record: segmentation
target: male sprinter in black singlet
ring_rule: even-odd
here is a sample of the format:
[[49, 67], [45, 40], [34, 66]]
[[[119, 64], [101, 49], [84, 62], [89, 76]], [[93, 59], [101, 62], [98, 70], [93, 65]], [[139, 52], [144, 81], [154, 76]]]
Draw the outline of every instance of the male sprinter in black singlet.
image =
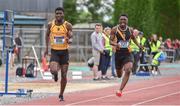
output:
[[61, 84], [60, 82], [61, 87], [59, 95], [59, 100], [62, 101], [64, 100], [63, 94], [67, 83], [67, 74], [69, 63], [69, 53], [68, 51], [69, 45], [72, 41], [72, 25], [68, 22], [64, 20], [64, 9], [60, 7], [57, 7], [55, 11], [55, 19], [48, 24], [48, 26], [46, 36], [46, 50], [44, 54], [45, 55], [49, 54], [48, 53], [48, 46], [50, 41], [51, 51], [50, 66], [50, 70], [52, 74], [54, 77], [54, 81], [57, 82], [58, 80], [58, 71], [61, 70]]
[[110, 41], [111, 45], [115, 46], [116, 47], [115, 60], [115, 64], [118, 78], [120, 78], [123, 74], [123, 69], [125, 73], [126, 74], [124, 74], [120, 88], [116, 93], [117, 96], [120, 97], [122, 96], [122, 92], [125, 86], [128, 81], [132, 68], [133, 64], [133, 58], [131, 54], [131, 52], [129, 46], [130, 39], [134, 39], [133, 40], [138, 46], [138, 47], [142, 48], [137, 42], [134, 36], [136, 35], [132, 28], [128, 27], [128, 16], [124, 14], [122, 14], [119, 18], [119, 25], [118, 25], [114, 27], [113, 28], [111, 32], [111, 36]]

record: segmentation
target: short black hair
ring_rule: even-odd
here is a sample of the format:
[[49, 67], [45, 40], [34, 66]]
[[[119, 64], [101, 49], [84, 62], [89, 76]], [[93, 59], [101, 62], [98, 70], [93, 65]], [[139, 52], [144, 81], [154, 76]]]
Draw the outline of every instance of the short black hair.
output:
[[65, 12], [64, 11], [64, 8], [60, 7], [57, 7], [55, 10], [55, 12], [60, 10], [61, 11]]
[[128, 18], [128, 15], [126, 14], [122, 14], [118, 17], [121, 18], [119, 17], [124, 16]]

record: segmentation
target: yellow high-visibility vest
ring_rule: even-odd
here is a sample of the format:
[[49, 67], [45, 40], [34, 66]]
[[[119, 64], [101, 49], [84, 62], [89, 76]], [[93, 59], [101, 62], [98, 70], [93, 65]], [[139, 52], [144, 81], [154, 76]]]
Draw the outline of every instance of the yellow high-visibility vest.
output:
[[158, 39], [156, 43], [156, 44], [152, 42], [150, 42], [151, 53], [152, 52], [158, 52], [159, 50], [159, 46], [160, 48], [161, 43]]
[[112, 54], [112, 46], [110, 44], [110, 37], [107, 37], [106, 35], [102, 36], [105, 38], [105, 48], [106, 50], [110, 50], [110, 57]]
[[[140, 49], [139, 48], [134, 42], [131, 38], [130, 45], [130, 47], [132, 51], [140, 52], [139, 51]], [[138, 36], [137, 35], [136, 39], [139, 44], [140, 44], [140, 37]]]

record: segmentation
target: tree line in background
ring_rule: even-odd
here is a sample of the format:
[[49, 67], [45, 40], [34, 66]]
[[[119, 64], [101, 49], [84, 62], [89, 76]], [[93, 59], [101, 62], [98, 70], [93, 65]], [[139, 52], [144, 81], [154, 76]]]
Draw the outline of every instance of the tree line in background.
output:
[[129, 17], [129, 25], [140, 30], [144, 32], [146, 36], [148, 36], [154, 33], [155, 33], [159, 36], [163, 36], [163, 38], [174, 38], [172, 39], [179, 38], [180, 40], [180, 0], [105, 0], [64, 0], [64, 6], [66, 14], [66, 19], [70, 21], [74, 24], [79, 23], [100, 22], [105, 24], [106, 25], [112, 26], [118, 24], [118, 19], [120, 14], [122, 13], [126, 13]]

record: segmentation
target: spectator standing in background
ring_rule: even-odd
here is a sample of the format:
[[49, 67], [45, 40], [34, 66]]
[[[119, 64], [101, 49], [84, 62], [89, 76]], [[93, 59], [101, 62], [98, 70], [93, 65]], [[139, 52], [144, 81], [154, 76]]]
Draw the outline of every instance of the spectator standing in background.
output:
[[104, 54], [103, 38], [102, 31], [103, 28], [101, 24], [99, 23], [98, 22], [95, 26], [95, 30], [91, 35], [92, 50], [93, 55], [94, 59], [94, 65], [92, 69], [93, 71], [93, 78], [94, 76], [93, 80], [100, 80], [100, 74], [99, 76], [100, 71], [99, 73], [100, 69], [99, 71], [100, 59], [100, 54]]
[[99, 67], [102, 73], [102, 75], [101, 79], [104, 80], [109, 80], [109, 78], [107, 76], [107, 72], [109, 65], [110, 67], [110, 63], [112, 52], [112, 46], [110, 44], [110, 36], [111, 28], [107, 27], [104, 29], [104, 34], [102, 34], [103, 38], [104, 50], [103, 52], [105, 53], [101, 53], [100, 58], [100, 67]]

